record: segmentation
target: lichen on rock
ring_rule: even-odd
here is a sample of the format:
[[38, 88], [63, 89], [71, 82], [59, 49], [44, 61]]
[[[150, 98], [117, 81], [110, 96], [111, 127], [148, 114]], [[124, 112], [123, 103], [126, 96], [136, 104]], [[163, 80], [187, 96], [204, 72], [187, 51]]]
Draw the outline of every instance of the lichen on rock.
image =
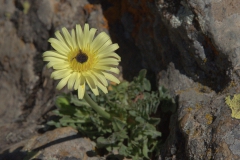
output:
[[240, 119], [240, 94], [235, 94], [231, 100], [231, 97], [229, 96], [228, 95], [225, 99], [226, 104], [229, 106], [232, 111], [231, 117], [238, 119]]

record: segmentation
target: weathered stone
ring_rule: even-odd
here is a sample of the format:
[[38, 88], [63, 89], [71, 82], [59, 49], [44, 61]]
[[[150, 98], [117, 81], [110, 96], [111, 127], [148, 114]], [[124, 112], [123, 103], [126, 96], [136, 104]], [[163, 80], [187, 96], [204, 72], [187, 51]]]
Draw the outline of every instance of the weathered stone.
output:
[[[96, 27], [100, 30], [105, 30], [104, 25], [105, 20], [102, 14], [101, 7], [95, 7], [92, 12], [87, 12], [88, 8], [87, 5], [92, 5], [86, 0], [71, 0], [67, 1], [49, 0], [38, 1], [11, 0], [7, 1], [0, 1], [0, 49], [0, 94], [1, 98], [0, 111], [0, 131], [0, 150], [3, 150], [10, 145], [24, 140], [37, 133], [38, 130], [43, 127], [42, 123], [46, 121], [47, 114], [54, 104], [55, 96], [58, 93], [55, 88], [57, 82], [50, 79], [51, 70], [45, 68], [42, 59], [42, 53], [50, 48], [49, 44], [47, 40], [54, 35], [55, 31], [63, 27], [72, 28], [77, 24], [83, 25], [86, 21], [92, 26]], [[97, 22], [101, 24], [96, 24]]]
[[[237, 120], [232, 120], [230, 111], [224, 102], [224, 98], [230, 93], [234, 93], [239, 92], [239, 75], [238, 71], [239, 67], [239, 43], [240, 34], [239, 25], [240, 19], [238, 6], [240, 2], [235, 0], [229, 1], [222, 0], [212, 1], [208, 0], [204, 1], [199, 0], [165, 1], [160, 0], [155, 2], [151, 0], [141, 1], [143, 0], [136, 1], [124, 0], [120, 3], [110, 0], [111, 5], [103, 12], [110, 25], [118, 24], [122, 25], [124, 29], [119, 36], [127, 41], [133, 42], [133, 47], [137, 47], [142, 59], [138, 61], [142, 66], [156, 73], [159, 73], [159, 85], [165, 85], [170, 91], [173, 96], [177, 96], [179, 101], [177, 114], [172, 120], [171, 124], [176, 126], [170, 126], [171, 131], [169, 141], [171, 141], [166, 148], [171, 148], [172, 145], [177, 145], [177, 150], [176, 156], [185, 159], [184, 154], [189, 159], [224, 159], [229, 156], [235, 159], [239, 159], [236, 149], [238, 145], [238, 139], [234, 137], [233, 140], [235, 143], [226, 142], [222, 137], [228, 132], [232, 130], [231, 126], [237, 122]], [[216, 131], [220, 126], [225, 128], [225, 132], [221, 131]], [[116, 32], [110, 30], [110, 34], [117, 36]], [[170, 153], [171, 151], [167, 153], [163, 153], [163, 157]], [[119, 11], [115, 11], [120, 4]], [[177, 138], [182, 136], [184, 140]], [[131, 54], [130, 48], [128, 53]]]
[[[160, 72], [160, 84], [168, 87], [174, 95], [178, 95], [179, 99], [178, 118], [178, 126], [183, 133], [186, 140], [186, 153], [190, 159], [239, 159], [239, 154], [236, 150], [239, 144], [239, 138], [231, 136], [232, 126], [238, 127], [237, 120], [232, 120], [230, 111], [224, 102], [225, 97], [227, 96], [228, 92], [235, 93], [237, 92], [238, 85], [232, 85], [234, 82], [230, 82], [230, 79], [239, 80], [235, 75], [226, 73], [233, 73], [239, 61], [237, 57], [240, 53], [238, 49], [239, 45], [240, 32], [238, 24], [240, 21], [239, 10], [235, 9], [240, 3], [237, 1], [225, 2], [227, 1], [205, 1], [192, 0], [185, 2], [183, 0], [174, 14], [168, 11], [171, 7], [161, 4], [160, 9], [160, 13], [166, 25], [170, 24], [172, 26], [169, 30], [171, 41], [177, 46], [181, 56], [182, 67], [178, 69], [181, 73], [177, 75], [175, 69], [170, 66], [167, 71], [167, 76], [161, 76], [165, 71]], [[200, 84], [191, 81], [191, 79], [200, 82]], [[224, 131], [217, 128], [224, 127]], [[225, 89], [224, 93], [218, 91]], [[227, 89], [226, 87], [229, 82], [230, 84]], [[185, 77], [185, 81], [180, 77]], [[221, 137], [229, 137], [224, 139]], [[173, 25], [173, 18], [175, 23]]]
[[[178, 100], [178, 111], [171, 116], [169, 135], [165, 143], [165, 148], [162, 152], [162, 159], [239, 159], [240, 154], [238, 150], [240, 142], [238, 120], [231, 118], [231, 110], [224, 104], [224, 99], [227, 95], [239, 92], [239, 78], [240, 32], [239, 28], [240, 20], [239, 0], [184, 0], [180, 1], [162, 0], [123, 0], [119, 1], [113, 0], [67, 0], [63, 1], [53, 0], [34, 1], [14, 0], [2, 1], [0, 3], [0, 82], [0, 94], [1, 98], [0, 125], [0, 149], [28, 138], [36, 133], [41, 124], [54, 103], [53, 98], [57, 93], [55, 89], [56, 82], [50, 79], [51, 72], [45, 68], [41, 56], [43, 52], [49, 49], [48, 38], [54, 36], [54, 32], [63, 27], [70, 29], [78, 22], [82, 25], [86, 22], [100, 31], [108, 31], [114, 41], [120, 44], [118, 52], [122, 58], [123, 74], [124, 78], [130, 79], [137, 74], [140, 68], [147, 68], [151, 76], [159, 75], [159, 85], [164, 85], [169, 89], [172, 96]], [[26, 2], [30, 3], [30, 9], [26, 8]]]
[[6, 149], [4, 154], [0, 157], [2, 159], [8, 159], [21, 160], [25, 158], [32, 159], [73, 159], [79, 160], [83, 159], [90, 160], [97, 160], [100, 158], [96, 157], [88, 157], [87, 152], [91, 151], [95, 148], [94, 147], [92, 143], [89, 139], [85, 138], [81, 138], [78, 134], [78, 132], [70, 127], [64, 127], [66, 128], [61, 128], [46, 132], [45, 134], [32, 137], [32, 138], [27, 141], [21, 142], [15, 145], [8, 149], [8, 155]]

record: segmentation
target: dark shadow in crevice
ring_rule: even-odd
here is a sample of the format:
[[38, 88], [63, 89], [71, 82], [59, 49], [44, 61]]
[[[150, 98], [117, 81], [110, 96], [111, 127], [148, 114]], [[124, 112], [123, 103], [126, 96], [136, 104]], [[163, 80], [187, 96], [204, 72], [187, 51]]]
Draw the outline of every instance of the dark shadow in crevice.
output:
[[[107, 20], [108, 21], [109, 33], [113, 43], [118, 43], [120, 47], [116, 52], [120, 55], [121, 59], [120, 65], [122, 66], [124, 79], [130, 81], [134, 78], [133, 77], [137, 76], [140, 70], [144, 68], [142, 64], [142, 56], [141, 56], [139, 48], [135, 45], [135, 43], [131, 37], [127, 37], [124, 27], [120, 19], [118, 19], [122, 17], [114, 17], [118, 20], [113, 23], [111, 22], [110, 17], [113, 17], [113, 16], [114, 15], [107, 14], [104, 12], [108, 9], [113, 6], [108, 0], [88, 0], [90, 4], [91, 4], [95, 5], [100, 4], [102, 8], [104, 16]], [[121, 9], [121, 6], [119, 6], [119, 9]], [[116, 12], [120, 12], [118, 11], [116, 10]]]
[[[218, 93], [225, 89], [231, 80], [229, 76], [225, 75], [231, 66], [230, 62], [223, 60], [227, 59], [227, 56], [219, 52], [211, 40], [204, 34], [200, 30], [198, 22], [195, 18], [193, 21], [193, 31], [196, 37], [196, 43], [198, 43], [202, 46], [206, 59], [200, 58], [200, 52], [197, 56], [196, 47], [192, 39], [186, 37], [191, 34], [185, 30], [187, 29], [181, 26], [176, 29], [170, 27], [160, 16], [159, 12], [164, 12], [164, 10], [158, 11], [157, 6], [154, 7], [150, 14], [145, 16], [140, 13], [143, 6], [139, 3], [134, 5], [133, 3], [129, 2], [126, 10], [125, 6], [121, 3], [114, 2], [110, 0], [88, 0], [92, 4], [100, 4], [102, 7], [103, 13], [108, 22], [110, 35], [113, 41], [119, 44], [120, 48], [116, 51], [122, 58], [121, 64], [123, 67], [123, 73], [124, 79], [129, 80], [136, 76], [140, 69], [145, 68], [151, 73], [156, 74], [162, 70], [166, 70], [170, 62], [173, 63], [176, 69], [182, 74], [203, 85], [208, 87]], [[163, 3], [168, 4], [165, 9], [168, 13], [176, 14], [180, 7], [182, 7], [179, 0], [167, 1]], [[144, 38], [145, 33], [146, 39], [138, 42], [140, 37]], [[149, 40], [147, 38], [151, 37], [151, 32], [155, 35]], [[155, 58], [147, 56], [156, 56], [155, 62], [151, 61]], [[148, 50], [154, 54], [148, 55]], [[152, 18], [153, 23], [149, 20], [149, 16]], [[160, 45], [163, 47], [158, 47], [153, 45]], [[149, 41], [151, 47], [147, 46]], [[142, 16], [136, 16], [138, 15], [137, 11]], [[158, 15], [151, 15], [155, 13]], [[148, 25], [155, 25], [154, 27]], [[146, 43], [146, 47], [145, 45], [141, 43]], [[167, 10], [168, 9], [174, 9], [172, 10]]]
[[109, 32], [111, 36], [113, 41], [118, 43], [120, 47], [117, 51], [117, 53], [121, 56], [121, 60], [120, 65], [124, 68], [122, 68], [124, 79], [130, 81], [134, 78], [133, 77], [137, 76], [140, 70], [143, 69], [142, 61], [142, 57], [139, 49], [131, 39], [127, 39], [124, 35], [125, 35], [124, 28], [121, 23], [117, 22], [117, 23], [109, 25]]
[[175, 107], [176, 107], [174, 112], [166, 112], [164, 113], [161, 109], [160, 111], [161, 117], [161, 121], [159, 125], [159, 127], [163, 134], [163, 142], [161, 146], [160, 147], [161, 157], [163, 160], [166, 159], [175, 159], [172, 157], [174, 157], [179, 160], [184, 160], [189, 159], [187, 156], [186, 149], [187, 135], [186, 135], [180, 130], [179, 125], [180, 127], [178, 120], [178, 114], [177, 110], [179, 107], [178, 101], [179, 97], [177, 96], [175, 99], [176, 105], [175, 103]]
[[9, 150], [6, 150], [0, 154], [0, 159], [3, 160], [23, 160], [25, 156], [26, 157], [27, 156], [27, 152], [24, 152], [22, 151], [23, 147], [19, 147], [14, 150], [12, 151]]

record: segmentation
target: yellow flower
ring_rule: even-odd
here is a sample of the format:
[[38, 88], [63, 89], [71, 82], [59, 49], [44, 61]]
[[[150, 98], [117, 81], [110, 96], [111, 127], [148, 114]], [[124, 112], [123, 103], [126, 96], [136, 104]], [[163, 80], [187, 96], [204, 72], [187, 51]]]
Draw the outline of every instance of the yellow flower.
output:
[[51, 78], [53, 78], [56, 80], [61, 79], [57, 86], [57, 89], [62, 89], [66, 84], [69, 90], [70, 89], [78, 90], [78, 95], [79, 99], [83, 98], [85, 91], [85, 84], [87, 83], [90, 88], [95, 95], [99, 95], [98, 87], [105, 93], [108, 92], [107, 88], [108, 84], [107, 80], [117, 83], [120, 81], [111, 73], [119, 74], [119, 70], [117, 67], [121, 59], [114, 51], [119, 48], [118, 44], [113, 44], [109, 36], [104, 32], [102, 32], [95, 37], [96, 29], [94, 28], [89, 29], [89, 25], [85, 24], [83, 31], [80, 25], [76, 25], [76, 30], [72, 29], [70, 34], [66, 28], [62, 28], [63, 37], [58, 30], [55, 34], [57, 38], [51, 38], [48, 40], [51, 44], [51, 45], [55, 50], [43, 52], [43, 60], [48, 61], [47, 68], [53, 67], [55, 71], [51, 74]]

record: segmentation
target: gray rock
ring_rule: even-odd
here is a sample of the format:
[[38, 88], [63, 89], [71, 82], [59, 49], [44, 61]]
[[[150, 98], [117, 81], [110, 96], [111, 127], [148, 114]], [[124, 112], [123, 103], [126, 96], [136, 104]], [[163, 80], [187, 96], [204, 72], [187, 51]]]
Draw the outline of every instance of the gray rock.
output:
[[[165, 71], [159, 72], [159, 84], [168, 87], [173, 95], [179, 97], [178, 113], [177, 125], [185, 138], [185, 152], [189, 159], [239, 159], [239, 154], [237, 150], [239, 143], [239, 138], [232, 133], [233, 126], [238, 127], [237, 120], [231, 119], [231, 112], [224, 102], [225, 97], [229, 94], [238, 92], [238, 84], [231, 85], [231, 79], [235, 81], [240, 81], [235, 71], [239, 62], [237, 55], [239, 55], [239, 44], [240, 32], [238, 24], [240, 21], [239, 11], [235, 7], [240, 5], [239, 1], [232, 1], [232, 3], [225, 1], [205, 1], [191, 0], [187, 2], [183, 1], [178, 5], [178, 9], [174, 13], [168, 12], [172, 7], [165, 4], [160, 4], [166, 7], [160, 7], [160, 13], [165, 25], [169, 26], [168, 30], [171, 40], [177, 47], [180, 55], [181, 67], [174, 69], [170, 64], [167, 70], [167, 76]], [[174, 18], [175, 26], [171, 23]], [[219, 130], [219, 128], [224, 128], [224, 130]], [[177, 66], [178, 63], [173, 63]], [[218, 92], [223, 90], [225, 92]]]
[[[83, 24], [86, 22], [100, 30], [107, 30], [102, 25], [104, 20], [103, 17], [101, 7], [95, 7], [93, 12], [86, 13], [87, 5], [92, 5], [86, 0], [80, 0], [59, 1], [55, 0], [33, 1], [18, 0], [16, 1], [10, 0], [8, 1], [0, 1], [0, 81], [0, 98], [1, 96], [0, 111], [0, 150], [2, 151], [14, 144], [25, 140], [36, 134], [40, 129], [43, 130], [44, 125], [40, 125], [46, 123], [46, 119], [52, 114], [48, 112], [54, 107], [55, 95], [59, 93], [55, 88], [57, 82], [50, 79], [51, 70], [45, 68], [45, 64], [42, 60], [42, 53], [50, 48], [48, 41], [49, 38], [54, 36], [54, 32], [64, 26], [68, 28], [75, 27], [75, 24]], [[99, 20], [97, 21], [102, 24], [96, 24], [94, 20]]]
[[[129, 0], [125, 0], [121, 10], [121, 22], [124, 28], [123, 38], [132, 40], [139, 50], [142, 59], [141, 63], [143, 68], [147, 68], [157, 74], [159, 78], [159, 85], [165, 85], [173, 96], [178, 98], [178, 108], [177, 113], [173, 115], [170, 121], [170, 132], [166, 142], [165, 150], [162, 153], [162, 158], [173, 158], [174, 154], [170, 152], [173, 144], [177, 147], [176, 155], [178, 159], [239, 159], [237, 148], [239, 144], [238, 138], [230, 133], [237, 124], [238, 120], [231, 118], [231, 112], [224, 102], [226, 95], [233, 94], [239, 92], [239, 61], [238, 57], [239, 53], [239, 42], [240, 34], [239, 25], [240, 19], [238, 6], [240, 2], [236, 0], [235, 1], [219, 0], [213, 1], [207, 0], [203, 1], [199, 0], [165, 1], [160, 0], [154, 1], [139, 1], [136, 3]], [[111, 10], [110, 6], [107, 11]], [[222, 137], [229, 137], [225, 139]]]
[[28, 140], [25, 140], [23, 144], [23, 142], [16, 144], [10, 148], [6, 151], [5, 150], [5, 154], [1, 155], [0, 156], [1, 159], [12, 159], [16, 160], [29, 159], [42, 159], [46, 160], [51, 159], [65, 159], [80, 160], [84, 159], [89, 160], [98, 160], [101, 158], [97, 157], [93, 157], [95, 156], [89, 157], [87, 153], [88, 152], [94, 150], [94, 146], [92, 142], [88, 139], [86, 138], [82, 138], [78, 135], [78, 131], [73, 129], [70, 127], [63, 127], [65, 128], [54, 129], [56, 130], [46, 132], [45, 134], [41, 135], [37, 135]]
[[[68, 0], [64, 1], [50, 0], [37, 1], [11, 0], [8, 1], [0, 1], [0, 94], [1, 98], [0, 123], [0, 150], [3, 150], [16, 143], [22, 143], [30, 137], [36, 134], [38, 129], [42, 127], [40, 124], [45, 122], [54, 103], [54, 96], [59, 93], [55, 90], [56, 83], [49, 78], [51, 71], [45, 68], [41, 56], [43, 52], [49, 49], [48, 38], [54, 36], [54, 32], [64, 26], [69, 29], [74, 27], [76, 23], [84, 24], [86, 22], [100, 31], [108, 31], [114, 41], [120, 44], [118, 52], [122, 58], [123, 74], [124, 78], [130, 79], [137, 74], [140, 68], [147, 68], [150, 77], [158, 76], [159, 84], [167, 87], [173, 97], [177, 97], [178, 103], [178, 111], [170, 117], [169, 128], [166, 124], [166, 129], [170, 128], [161, 157], [163, 159], [239, 159], [239, 121], [231, 118], [231, 112], [224, 102], [224, 98], [230, 94], [239, 93], [240, 39], [240, 32], [239, 28], [240, 18], [239, 14], [240, 0], [187, 0], [178, 1], [162, 0], [135, 1], [127, 0], [118, 1], [78, 0]], [[26, 2], [30, 3], [30, 8], [26, 10]]]

